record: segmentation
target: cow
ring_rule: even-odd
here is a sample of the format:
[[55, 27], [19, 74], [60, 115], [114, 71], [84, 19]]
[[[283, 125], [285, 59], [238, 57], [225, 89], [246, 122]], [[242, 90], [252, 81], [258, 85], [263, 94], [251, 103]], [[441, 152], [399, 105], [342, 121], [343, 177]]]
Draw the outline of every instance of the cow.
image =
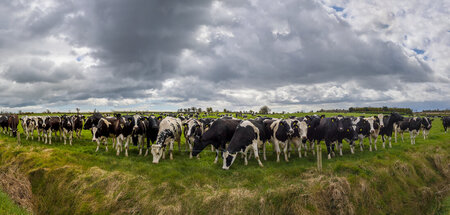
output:
[[3, 134], [5, 134], [9, 132], [8, 121], [8, 116], [4, 115], [1, 115], [0, 118], [0, 126], [2, 129]]
[[189, 119], [184, 125], [184, 133], [186, 146], [190, 147], [189, 148], [190, 156], [191, 160], [193, 158], [192, 154], [195, 137], [200, 138], [200, 136], [204, 133], [203, 124], [202, 122], [196, 119]]
[[38, 136], [38, 141], [41, 141], [41, 138], [43, 142], [44, 140], [44, 131], [45, 127], [44, 118], [42, 116], [38, 116], [33, 118], [35, 122], [37, 134]]
[[162, 120], [160, 124], [157, 138], [156, 143], [151, 146], [151, 152], [153, 156], [153, 163], [158, 163], [161, 158], [165, 159], [165, 150], [168, 145], [169, 147], [169, 152], [170, 160], [173, 160], [173, 146], [175, 141], [179, 142], [178, 143], [178, 147], [181, 148], [181, 136], [182, 132], [181, 125], [181, 120], [177, 118], [171, 117], [167, 117]]
[[209, 145], [213, 145], [216, 151], [216, 155], [214, 163], [218, 163], [219, 152], [225, 150], [227, 144], [232, 138], [235, 131], [241, 120], [227, 119], [217, 119], [211, 126], [207, 131], [205, 131], [201, 137], [195, 137], [194, 144], [192, 156], [197, 156], [203, 149]]
[[105, 146], [105, 150], [108, 151], [107, 140], [110, 136], [113, 140], [113, 144], [116, 140], [117, 136], [121, 134], [125, 123], [122, 119], [121, 117], [104, 117], [100, 118], [97, 125], [92, 127], [92, 134], [93, 136], [92, 141], [97, 143], [96, 153], [98, 151], [102, 140]]
[[418, 117], [414, 117], [410, 119], [409, 124], [409, 128], [411, 143], [412, 145], [415, 144], [415, 139], [417, 135], [418, 135], [420, 130], [422, 126], [422, 118]]
[[386, 137], [388, 137], [389, 141], [389, 147], [392, 148], [391, 141], [392, 136], [393, 128], [394, 123], [401, 121], [405, 118], [399, 114], [395, 112], [393, 112], [388, 116], [384, 116], [383, 119], [379, 119], [384, 121], [383, 122], [384, 127], [381, 128], [380, 133], [383, 143], [383, 148], [385, 148]]
[[61, 141], [61, 118], [57, 116], [47, 116], [46, 118], [45, 116], [44, 123], [45, 125], [44, 130], [45, 144], [52, 144], [51, 142], [51, 138], [52, 132], [55, 132], [55, 140], [57, 136], [57, 131], [59, 131], [60, 133], [60, 139]]
[[83, 130], [92, 130], [92, 128], [98, 125], [99, 120], [103, 117], [101, 113], [95, 112], [94, 114], [88, 117], [87, 118], [84, 124]]
[[[133, 140], [135, 143], [136, 141], [139, 148], [139, 155], [142, 155], [142, 150], [144, 147], [146, 134], [147, 134], [148, 125], [149, 124], [145, 123], [146, 118], [142, 117], [139, 115], [134, 115], [133, 118], [133, 125], [132, 132]], [[126, 150], [126, 156], [128, 154]], [[128, 148], [125, 149], [127, 150]]]
[[[203, 132], [206, 132], [211, 126], [214, 121], [218, 119], [212, 118], [203, 118], [201, 119], [200, 120], [200, 121], [203, 125]], [[211, 151], [214, 151], [214, 147], [215, 146], [211, 145]]]
[[253, 150], [254, 155], [257, 160], [260, 167], [264, 167], [261, 161], [260, 161], [258, 149], [260, 145], [261, 147], [270, 137], [270, 131], [265, 128], [263, 121], [259, 120], [244, 120], [237, 126], [229, 145], [224, 153], [223, 159], [223, 169], [228, 170], [236, 158], [238, 152], [242, 152], [244, 155], [244, 160], [246, 166], [248, 163], [247, 158], [247, 154], [248, 150]]
[[[289, 139], [289, 146], [290, 148], [292, 142], [297, 149], [299, 157], [300, 158], [302, 157], [301, 150], [302, 146], [304, 147], [306, 152], [307, 147], [306, 146], [307, 134], [307, 130], [308, 128], [305, 120], [299, 119], [294, 119], [296, 118], [287, 120], [291, 122], [291, 126], [293, 130], [293, 132]], [[290, 157], [290, 152], [288, 152], [288, 157]]]
[[358, 140], [358, 134], [356, 130], [356, 125], [353, 124], [354, 117], [347, 117], [339, 116], [337, 117], [338, 121], [338, 144], [340, 156], [343, 156], [342, 149], [343, 149], [343, 145], [342, 141], [345, 140], [350, 144], [350, 148], [354, 148], [354, 141]]
[[[305, 120], [306, 123], [308, 128], [307, 129], [307, 140], [305, 140], [304, 139], [303, 144], [305, 144], [305, 149], [307, 149], [306, 141], [310, 143], [310, 148], [312, 152], [313, 155], [315, 155], [314, 145], [317, 138], [317, 133], [316, 129], [319, 124], [320, 124], [320, 120], [323, 118], [325, 118], [325, 115], [320, 116], [315, 115], [311, 116], [305, 116], [304, 119], [302, 118], [299, 119], [301, 120]], [[305, 150], [305, 158], [307, 155], [307, 150]]]
[[34, 135], [33, 134], [36, 127], [35, 121], [34, 118], [36, 117], [26, 117], [23, 122], [22, 125], [23, 130], [26, 135], [26, 140], [28, 140], [30, 135], [32, 140], [34, 139]]
[[18, 115], [14, 114], [8, 116], [8, 126], [10, 130], [10, 135], [14, 137], [18, 136], [17, 137], [19, 144], [20, 142], [20, 132], [18, 131], [19, 119]]
[[[372, 151], [372, 145], [374, 145], [374, 149], [377, 150], [377, 145], [376, 145], [378, 137], [381, 127], [383, 127], [381, 119], [383, 118], [382, 114], [379, 114], [381, 115], [366, 118], [362, 117], [357, 118], [353, 121], [355, 125], [355, 129], [358, 134], [359, 143], [360, 147], [360, 150], [363, 151], [363, 139], [366, 137], [370, 138], [369, 139], [369, 151]], [[352, 147], [351, 151], [353, 155], [354, 149]]]
[[429, 133], [432, 127], [432, 123], [433, 119], [431, 119], [428, 117], [423, 117], [422, 120], [422, 127], [421, 127], [422, 129], [424, 140], [428, 138]]
[[278, 119], [273, 121], [271, 120], [265, 120], [266, 124], [271, 122], [270, 126], [271, 136], [271, 142], [273, 143], [276, 155], [277, 155], [277, 162], [280, 162], [280, 158], [281, 151], [280, 147], [284, 149], [283, 150], [286, 163], [287, 162], [289, 161], [288, 156], [288, 148], [290, 136], [294, 133], [294, 130], [292, 129], [290, 120], [280, 119]]
[[447, 129], [450, 125], [450, 117], [446, 116], [447, 117], [442, 117], [443, 128], [444, 128], [445, 133], [447, 133]]
[[146, 152], [144, 156], [147, 156], [150, 146], [150, 141], [153, 145], [157, 139], [159, 128], [159, 127], [161, 120], [158, 120], [155, 116], [151, 116], [149, 117], [145, 117], [146, 120], [144, 122], [147, 128], [146, 133], [147, 143], [147, 147]]
[[115, 138], [113, 138], [113, 143], [112, 147], [117, 149], [116, 155], [118, 156], [123, 149], [123, 146], [125, 146], [125, 156], [128, 156], [128, 151], [130, 142], [133, 142], [133, 144], [137, 145], [139, 141], [135, 140], [133, 141], [133, 129], [135, 121], [134, 120], [134, 116], [129, 115], [121, 116], [121, 114], [115, 114], [116, 119], [120, 120], [119, 126], [120, 125], [119, 131], [115, 131]]
[[70, 117], [73, 123], [73, 132], [71, 133], [75, 134], [76, 138], [80, 139], [81, 138], [81, 134], [83, 127], [83, 122], [85, 118], [85, 116], [81, 115], [74, 115]]
[[64, 140], [64, 144], [65, 146], [67, 142], [67, 138], [69, 138], [69, 144], [72, 145], [73, 133], [74, 129], [73, 122], [73, 117], [64, 115], [62, 116], [61, 117], [61, 125], [62, 135]]
[[397, 134], [400, 134], [402, 139], [402, 142], [404, 142], [404, 132], [405, 132], [409, 131], [410, 121], [411, 118], [408, 118], [404, 117], [402, 121], [396, 122], [393, 127], [395, 135], [395, 143], [397, 143]]

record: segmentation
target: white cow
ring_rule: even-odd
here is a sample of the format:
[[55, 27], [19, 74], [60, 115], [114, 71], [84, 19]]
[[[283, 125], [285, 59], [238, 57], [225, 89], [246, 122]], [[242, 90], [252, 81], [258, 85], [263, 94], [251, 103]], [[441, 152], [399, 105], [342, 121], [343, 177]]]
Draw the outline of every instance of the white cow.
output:
[[151, 152], [153, 156], [153, 163], [158, 163], [161, 158], [165, 159], [165, 151], [167, 146], [169, 146], [169, 154], [171, 161], [173, 158], [173, 145], [176, 140], [180, 149], [181, 143], [181, 137], [182, 131], [181, 127], [182, 123], [179, 118], [170, 117], [166, 117], [161, 121], [156, 142], [152, 147]]

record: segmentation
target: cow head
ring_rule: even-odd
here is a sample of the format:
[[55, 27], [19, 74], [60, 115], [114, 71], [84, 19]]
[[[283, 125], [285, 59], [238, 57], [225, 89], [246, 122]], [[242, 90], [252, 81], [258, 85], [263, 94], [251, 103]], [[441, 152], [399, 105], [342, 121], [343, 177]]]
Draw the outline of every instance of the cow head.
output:
[[291, 136], [295, 133], [294, 132], [293, 128], [292, 128], [290, 123], [286, 120], [282, 119], [284, 120], [281, 120], [279, 123], [279, 127], [278, 127], [280, 130], [280, 127], [284, 127], [284, 128], [287, 132], [288, 137], [289, 136]]
[[232, 154], [227, 151], [225, 151], [223, 155], [223, 165], [222, 169], [227, 170], [228, 170], [235, 160], [237, 156], [237, 153]]
[[61, 122], [63, 127], [72, 127], [72, 122], [71, 117], [69, 117], [65, 115], [64, 114], [61, 118]]
[[431, 118], [425, 117], [422, 119], [422, 126], [426, 129], [428, 130], [431, 129], [432, 125], [432, 120], [429, 119]]
[[164, 152], [164, 147], [161, 145], [157, 145], [155, 144], [151, 146], [151, 152], [153, 156], [153, 163], [157, 164], [162, 156]]
[[390, 117], [390, 121], [392, 121], [392, 123], [398, 122], [403, 120], [405, 118], [399, 114], [395, 112], [394, 112], [392, 113], [391, 113]]

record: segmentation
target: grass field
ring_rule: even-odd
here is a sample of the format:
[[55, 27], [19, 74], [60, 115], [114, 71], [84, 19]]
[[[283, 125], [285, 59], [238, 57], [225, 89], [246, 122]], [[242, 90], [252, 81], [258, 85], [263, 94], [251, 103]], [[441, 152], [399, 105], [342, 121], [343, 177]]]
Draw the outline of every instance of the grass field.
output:
[[11, 200], [7, 194], [0, 190], [0, 214], [17, 215], [25, 215], [30, 214], [25, 210], [23, 209], [18, 206]]
[[[344, 156], [323, 161], [323, 172], [316, 171], [315, 157], [311, 153], [305, 158], [298, 158], [296, 152], [292, 155], [289, 163], [282, 161], [277, 163], [271, 147], [269, 147], [267, 161], [263, 161], [264, 168], [260, 168], [255, 160], [251, 159], [248, 166], [243, 166], [243, 159], [238, 159], [229, 171], [221, 170], [222, 160], [217, 164], [213, 164], [215, 154], [208, 150], [202, 152], [199, 159], [189, 159], [188, 151], [174, 152], [174, 160], [163, 160], [157, 165], [151, 163], [151, 154], [147, 157], [138, 156], [137, 148], [132, 145], [129, 157], [117, 156], [113, 150], [106, 152], [104, 146], [95, 154], [96, 144], [90, 141], [91, 135], [89, 131], [84, 131], [82, 140], [75, 140], [73, 147], [56, 140], [53, 145], [45, 145], [41, 142], [26, 140], [22, 134], [22, 144], [18, 145], [15, 139], [6, 135], [0, 135], [0, 170], [10, 173], [12, 169], [22, 173], [21, 180], [28, 180], [31, 186], [32, 195], [30, 199], [33, 211], [39, 214], [172, 214], [176, 213], [191, 214], [352, 214], [448, 214], [448, 201], [450, 182], [450, 133], [444, 135], [441, 120], [435, 120], [428, 140], [424, 141], [422, 136], [417, 137], [416, 146], [409, 143], [393, 143], [392, 149], [383, 149], [379, 139], [377, 152], [368, 152], [368, 141], [365, 139], [365, 151], [360, 152], [358, 146], [355, 154], [351, 155], [349, 145], [344, 142]], [[404, 140], [410, 140], [407, 133]], [[186, 148], [182, 139], [182, 149]]]

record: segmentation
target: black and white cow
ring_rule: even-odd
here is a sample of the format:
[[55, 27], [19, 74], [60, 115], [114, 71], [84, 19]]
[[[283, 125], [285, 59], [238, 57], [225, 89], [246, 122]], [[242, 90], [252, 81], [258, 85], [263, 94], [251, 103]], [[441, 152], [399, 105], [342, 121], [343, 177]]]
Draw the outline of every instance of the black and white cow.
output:
[[171, 117], [165, 117], [161, 122], [159, 127], [158, 136], [155, 144], [152, 145], [151, 152], [153, 156], [153, 163], [158, 163], [161, 158], [165, 159], [165, 152], [167, 145], [169, 148], [169, 155], [171, 160], [173, 160], [173, 145], [176, 140], [180, 149], [181, 143], [181, 136], [182, 134], [181, 121], [179, 118]]
[[415, 142], [416, 137], [419, 133], [422, 126], [422, 119], [419, 117], [414, 117], [410, 119], [409, 124], [409, 128], [411, 143], [412, 145], [416, 143]]
[[44, 130], [46, 125], [45, 125], [44, 121], [44, 117], [40, 116], [37, 116], [33, 118], [35, 122], [36, 128], [38, 139], [38, 141], [44, 141]]
[[[360, 117], [354, 120], [354, 124], [356, 125], [355, 129], [358, 134], [359, 143], [360, 147], [360, 150], [363, 151], [363, 139], [366, 137], [370, 138], [369, 139], [369, 150], [372, 151], [372, 146], [373, 144], [375, 150], [377, 150], [377, 145], [376, 145], [379, 133], [381, 128], [384, 126], [381, 119], [383, 118], [382, 114], [379, 114], [381, 115], [371, 117], [363, 118], [365, 117]], [[355, 149], [351, 149], [353, 155]]]
[[282, 119], [277, 119], [271, 123], [270, 128], [272, 132], [271, 135], [271, 142], [273, 143], [276, 155], [277, 155], [277, 162], [280, 162], [280, 158], [281, 151], [280, 147], [283, 148], [284, 155], [286, 163], [287, 162], [289, 162], [288, 155], [288, 147], [291, 135], [294, 133], [290, 120]]
[[385, 116], [383, 117], [383, 121], [384, 127], [381, 128], [380, 133], [381, 136], [383, 141], [383, 148], [385, 148], [386, 138], [386, 136], [389, 140], [389, 147], [392, 148], [392, 146], [391, 142], [393, 129], [394, 123], [401, 121], [405, 118], [399, 114], [395, 112], [394, 112], [389, 115], [390, 116]]
[[188, 146], [189, 147], [190, 157], [191, 158], [193, 158], [192, 154], [195, 138], [200, 138], [203, 133], [204, 133], [202, 121], [195, 119], [191, 119], [187, 121], [186, 122], [184, 128], [185, 142], [187, 147]]
[[93, 136], [92, 140], [93, 142], [97, 142], [97, 146], [96, 151], [97, 152], [102, 141], [104, 141], [103, 142], [105, 146], [105, 150], [108, 151], [107, 140], [110, 136], [113, 140], [113, 142], [115, 142], [118, 135], [119, 136], [122, 132], [122, 127], [123, 129], [125, 122], [121, 119], [123, 118], [109, 117], [104, 117], [100, 118], [97, 125], [92, 127], [92, 134]]
[[67, 141], [67, 137], [69, 140], [69, 144], [72, 145], [73, 133], [73, 128], [74, 130], [72, 118], [73, 117], [64, 115], [62, 116], [61, 117], [61, 122], [62, 134], [64, 141], [64, 145], [66, 145]]
[[22, 125], [23, 130], [26, 136], [26, 140], [28, 140], [30, 136], [31, 136], [32, 141], [34, 139], [34, 135], [33, 134], [36, 127], [36, 126], [35, 122], [34, 117], [30, 117], [26, 116], [23, 120]]
[[257, 160], [260, 167], [264, 167], [261, 161], [260, 161], [258, 149], [261, 146], [268, 140], [270, 139], [270, 131], [266, 130], [264, 124], [261, 120], [245, 120], [240, 123], [237, 127], [231, 140], [229, 145], [224, 153], [223, 160], [223, 169], [228, 170], [236, 158], [238, 152], [244, 153], [244, 160], [246, 166], [248, 164], [247, 153], [249, 150], [253, 150], [254, 155]]
[[356, 131], [356, 125], [353, 124], [353, 117], [347, 117], [339, 116], [337, 117], [338, 123], [338, 144], [340, 156], [343, 156], [342, 150], [343, 148], [343, 140], [345, 140], [350, 144], [350, 148], [354, 148], [354, 141], [358, 140], [358, 134]]
[[132, 129], [133, 141], [136, 142], [137, 140], [138, 149], [139, 147], [139, 155], [142, 155], [142, 149], [144, 148], [146, 133], [147, 135], [147, 125], [145, 122], [146, 119], [145, 118], [140, 116], [141, 115], [134, 115], [133, 118], [133, 131]]
[[424, 140], [428, 138], [429, 133], [432, 127], [432, 123], [433, 119], [428, 117], [423, 117], [422, 120], [422, 129], [421, 127], [423, 134]]
[[[117, 149], [116, 155], [118, 156], [123, 149], [123, 145], [125, 148], [125, 156], [128, 156], [128, 151], [130, 142], [134, 141], [133, 140], [134, 117], [130, 115], [121, 116], [121, 114], [115, 114], [116, 119], [120, 120], [119, 121], [120, 126], [119, 131], [115, 131], [115, 139], [113, 139], [113, 143], [112, 147]], [[135, 140], [136, 144], [137, 146], [137, 140]]]
[[[338, 121], [337, 117], [331, 117], [329, 118], [321, 118], [320, 122], [316, 129], [316, 138], [318, 150], [318, 157], [321, 152], [320, 142], [324, 139], [327, 148], [328, 158], [328, 160], [332, 158], [332, 152], [334, 157], [334, 143], [338, 141]], [[320, 158], [317, 159], [320, 160]]]
[[408, 132], [409, 131], [410, 121], [411, 118], [404, 117], [402, 121], [396, 122], [393, 127], [395, 136], [395, 143], [397, 143], [397, 137], [399, 133], [401, 136], [402, 142], [404, 142], [404, 132]]
[[447, 129], [450, 125], [450, 117], [446, 116], [448, 117], [442, 117], [443, 128], [444, 128], [445, 133], [447, 133]]
[[57, 137], [57, 133], [59, 130], [60, 137], [60, 141], [62, 140], [61, 133], [61, 118], [57, 116], [46, 116], [44, 120], [44, 126], [45, 124], [44, 130], [45, 144], [52, 144], [51, 141], [52, 141], [51, 137], [53, 132], [55, 133], [55, 140]]
[[101, 113], [95, 112], [94, 114], [88, 117], [87, 118], [84, 124], [84, 125], [83, 129], [87, 130], [91, 130], [94, 127], [98, 125], [99, 120], [103, 117]]
[[81, 115], [74, 115], [70, 117], [73, 123], [73, 132], [78, 139], [82, 138], [81, 137], [81, 133], [83, 128], [83, 122], [85, 118], [85, 116]]
[[[306, 144], [307, 136], [307, 132], [308, 128], [305, 119], [297, 119], [293, 118], [295, 119], [287, 119], [287, 121], [290, 121], [293, 132], [289, 140], [289, 146], [290, 148], [292, 142], [296, 148], [300, 159], [302, 156], [301, 151], [302, 145], [305, 149], [306, 152], [307, 148]], [[289, 155], [290, 158], [290, 149], [288, 153]]]
[[205, 131], [201, 137], [196, 137], [194, 141], [193, 153], [191, 154], [195, 157], [204, 149], [209, 145], [213, 145], [216, 151], [216, 155], [214, 163], [218, 163], [219, 152], [225, 150], [227, 144], [232, 138], [237, 127], [242, 120], [224, 119], [217, 119], [211, 126], [207, 131]]

